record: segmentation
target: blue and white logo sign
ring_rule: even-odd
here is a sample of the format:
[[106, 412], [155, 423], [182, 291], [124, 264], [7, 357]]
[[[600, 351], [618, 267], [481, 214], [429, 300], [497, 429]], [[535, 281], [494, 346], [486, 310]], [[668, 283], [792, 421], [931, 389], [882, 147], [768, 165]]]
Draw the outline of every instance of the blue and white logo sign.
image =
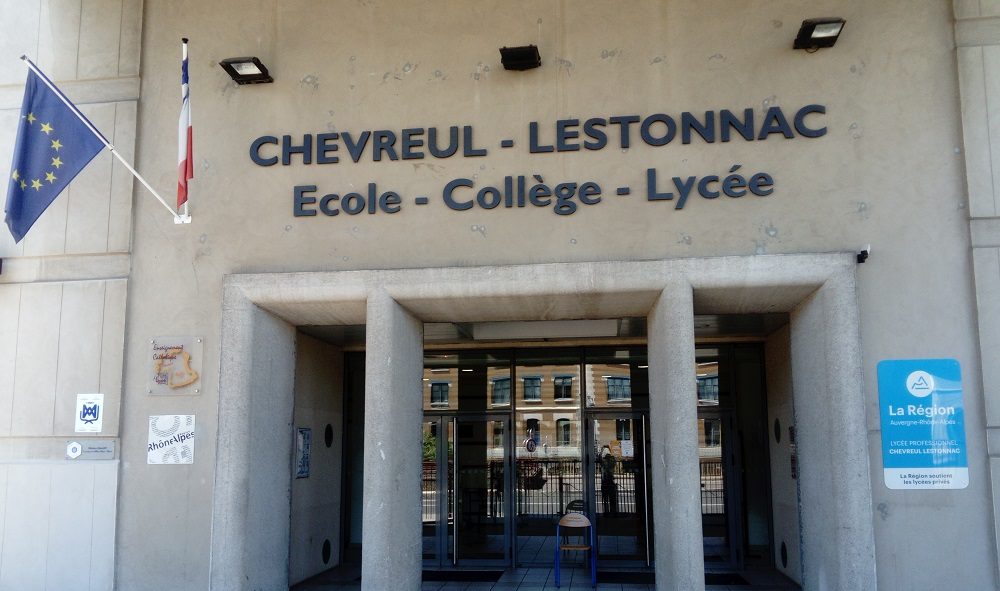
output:
[[103, 407], [104, 397], [102, 393], [94, 393], [92, 394], [77, 394], [77, 400], [75, 422], [75, 433], [101, 433], [103, 426]]
[[966, 449], [961, 371], [958, 361], [953, 359], [923, 359], [919, 360], [883, 360], [878, 365], [878, 374], [884, 477], [885, 485], [891, 489], [962, 489], [968, 487], [968, 465]]

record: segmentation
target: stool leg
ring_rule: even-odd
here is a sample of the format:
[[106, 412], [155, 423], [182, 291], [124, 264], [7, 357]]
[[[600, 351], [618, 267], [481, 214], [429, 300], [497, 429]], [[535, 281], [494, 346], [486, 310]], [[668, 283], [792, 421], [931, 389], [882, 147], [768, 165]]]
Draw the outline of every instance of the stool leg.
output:
[[556, 529], [555, 548], [555, 557], [554, 561], [555, 571], [555, 584], [558, 589], [560, 586], [560, 576], [561, 572], [560, 565], [560, 553], [561, 555], [560, 547], [559, 528], [558, 524]]
[[591, 535], [590, 554], [592, 586], [596, 588], [596, 549], [597, 551], [594, 528], [592, 525], [590, 529]]

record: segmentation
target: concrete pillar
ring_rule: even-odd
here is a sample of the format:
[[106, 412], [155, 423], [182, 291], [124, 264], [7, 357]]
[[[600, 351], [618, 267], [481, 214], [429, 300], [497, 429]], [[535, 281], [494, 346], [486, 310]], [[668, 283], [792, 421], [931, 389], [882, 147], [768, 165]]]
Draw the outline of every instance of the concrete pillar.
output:
[[697, 393], [695, 363], [693, 293], [689, 283], [684, 280], [671, 282], [662, 293], [648, 317], [648, 336], [651, 441], [652, 481], [656, 575], [657, 590], [704, 590], [704, 559], [702, 534], [697, 429]]
[[362, 524], [362, 589], [366, 591], [419, 590], [421, 586], [421, 477], [422, 370], [423, 366], [422, 323], [382, 290], [369, 295], [367, 304], [363, 511]]
[[877, 588], [865, 400], [861, 370], [859, 321], [854, 273], [852, 269], [832, 277], [791, 314], [791, 341], [795, 420], [797, 433], [803, 575], [804, 589], [873, 590]]
[[289, 528], [295, 329], [288, 323], [262, 310], [232, 289], [226, 293], [222, 320], [223, 350], [220, 372], [219, 430], [213, 523], [211, 590], [287, 589]]
[[[961, 105], [965, 162], [977, 308], [978, 332], [982, 363], [982, 381], [993, 512], [994, 542], [993, 554], [1000, 564], [1000, 364], [990, 362], [1000, 354], [1000, 159], [996, 156], [1000, 142], [1000, 83], [996, 75], [1000, 68], [1000, 5], [996, 2], [976, 2], [972, 0], [954, 0], [955, 34]], [[963, 373], [967, 384], [974, 384], [974, 368], [963, 362]], [[1000, 573], [994, 568], [994, 581], [1000, 581]]]

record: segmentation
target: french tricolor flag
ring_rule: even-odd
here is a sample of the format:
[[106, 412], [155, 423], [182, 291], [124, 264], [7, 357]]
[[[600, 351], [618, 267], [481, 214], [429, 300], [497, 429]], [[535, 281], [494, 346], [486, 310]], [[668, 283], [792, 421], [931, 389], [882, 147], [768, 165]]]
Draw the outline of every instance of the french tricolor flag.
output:
[[188, 200], [188, 180], [193, 178], [193, 140], [190, 105], [189, 87], [187, 38], [182, 38], [182, 105], [180, 113], [178, 129], [178, 179], [177, 202], [178, 213]]

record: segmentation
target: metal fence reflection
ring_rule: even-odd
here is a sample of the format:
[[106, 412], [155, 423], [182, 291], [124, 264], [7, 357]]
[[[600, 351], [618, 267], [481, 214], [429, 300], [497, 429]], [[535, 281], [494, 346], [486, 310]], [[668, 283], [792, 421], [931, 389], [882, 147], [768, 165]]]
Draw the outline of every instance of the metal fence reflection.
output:
[[[552, 515], [565, 513], [571, 502], [584, 500], [582, 464], [579, 460], [532, 460], [518, 460], [516, 478], [518, 515]], [[604, 483], [602, 468], [599, 464], [595, 471], [595, 488], [597, 511], [604, 513], [636, 513], [636, 470], [631, 460], [616, 463], [613, 479], [613, 488]], [[709, 459], [700, 462], [701, 499], [702, 515], [724, 514], [725, 497], [724, 482], [721, 460]], [[423, 466], [422, 491], [422, 518], [425, 523], [437, 520], [437, 472], [434, 462], [425, 462]], [[502, 491], [498, 490], [499, 482], [494, 481], [489, 493], [492, 499], [487, 505], [490, 516], [502, 516]], [[502, 474], [502, 462], [496, 461], [490, 463], [490, 474]], [[449, 477], [447, 508], [452, 506], [453, 484]], [[567, 510], [580, 510], [574, 506]]]
[[[578, 460], [518, 460], [517, 472], [518, 514], [553, 515], [575, 510], [582, 511], [585, 488], [582, 471], [582, 462]], [[595, 471], [595, 487], [598, 510], [608, 513], [634, 513], [636, 509], [636, 476], [633, 461], [616, 462], [611, 483], [607, 483], [603, 476], [602, 466], [598, 465]]]
[[[519, 515], [549, 516], [582, 509], [585, 488], [581, 460], [566, 460], [522, 459], [517, 461], [516, 480], [516, 508]], [[595, 499], [598, 512], [628, 514], [637, 512], [637, 471], [633, 460], [615, 462], [611, 482], [605, 480], [602, 466], [597, 464], [594, 474]], [[702, 463], [702, 493], [703, 513], [722, 512], [721, 467], [716, 463], [716, 471]], [[426, 461], [423, 465], [422, 484], [422, 518], [425, 523], [437, 520], [437, 471], [435, 463]], [[490, 461], [488, 475], [492, 476], [487, 494], [492, 498], [485, 505], [491, 517], [503, 516], [502, 461]], [[453, 483], [449, 477], [447, 507], [452, 507]], [[718, 504], [718, 510], [711, 509]]]
[[702, 515], [724, 514], [724, 480], [721, 459], [703, 459], [700, 464], [701, 495]]

